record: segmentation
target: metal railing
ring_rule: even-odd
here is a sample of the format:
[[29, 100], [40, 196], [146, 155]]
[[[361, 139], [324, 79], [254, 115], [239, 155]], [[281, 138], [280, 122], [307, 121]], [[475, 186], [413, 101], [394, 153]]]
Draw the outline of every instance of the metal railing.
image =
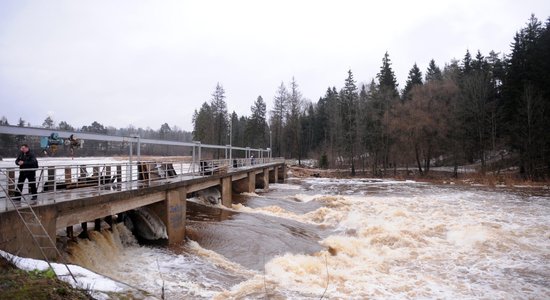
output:
[[[220, 174], [239, 169], [247, 168], [274, 162], [284, 162], [283, 158], [244, 158], [192, 161], [163, 161], [115, 162], [92, 164], [78, 164], [51, 166], [45, 166], [34, 169], [24, 169], [23, 171], [35, 172], [37, 189], [39, 200], [47, 199], [48, 203], [53, 203], [126, 190], [137, 189], [149, 186], [159, 180], [179, 181], [189, 179]], [[7, 198], [14, 195], [17, 189], [17, 180], [22, 170], [16, 167], [11, 168], [0, 168], [0, 211], [9, 209]], [[30, 193], [30, 182], [26, 181], [20, 194]], [[78, 193], [70, 193], [69, 191], [86, 188]], [[6, 204], [2, 207], [2, 199]]]

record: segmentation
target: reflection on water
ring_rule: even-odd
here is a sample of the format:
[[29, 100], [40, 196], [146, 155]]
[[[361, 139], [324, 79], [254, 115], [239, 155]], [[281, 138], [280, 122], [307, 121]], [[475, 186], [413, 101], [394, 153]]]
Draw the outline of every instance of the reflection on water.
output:
[[[400, 298], [518, 298], [550, 299], [550, 221], [550, 198], [547, 190], [474, 188], [451, 186], [438, 186], [413, 182], [378, 180], [344, 180], [316, 178], [272, 185], [270, 192], [234, 197], [233, 208], [207, 207], [192, 202], [188, 204], [188, 240], [185, 245], [169, 249], [136, 245], [124, 232], [124, 228], [96, 235], [92, 242], [83, 242], [72, 251], [74, 260], [90, 268], [158, 295], [164, 280], [169, 299], [206, 298], [225, 299], [230, 298], [311, 299], [318, 299], [324, 292], [329, 299]], [[100, 264], [104, 248], [113, 257], [108, 264]], [[97, 261], [86, 261], [85, 257], [98, 257]]]

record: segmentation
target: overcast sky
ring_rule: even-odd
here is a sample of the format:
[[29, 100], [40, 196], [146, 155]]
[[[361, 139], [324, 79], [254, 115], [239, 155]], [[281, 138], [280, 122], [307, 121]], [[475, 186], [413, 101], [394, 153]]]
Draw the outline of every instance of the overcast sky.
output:
[[218, 81], [225, 87], [229, 111], [248, 115], [253, 101], [261, 94], [270, 109], [277, 86], [295, 77], [305, 98], [316, 102], [329, 86], [342, 87], [350, 67], [358, 82], [369, 82], [379, 70], [384, 52], [389, 52], [400, 88], [404, 86], [408, 71], [416, 61], [423, 72], [432, 57], [441, 67], [452, 58], [462, 58], [467, 48], [473, 53], [480, 49], [484, 55], [491, 50], [507, 54], [515, 32], [524, 26], [532, 12], [544, 22], [550, 15], [550, 1], [497, 1], [342, 1], [115, 1], [44, 1], [0, 0], [0, 116], [5, 115], [12, 125], [21, 117], [35, 126], [40, 126], [48, 114], [57, 122], [66, 121], [77, 127], [97, 121], [105, 125], [120, 127], [133, 126], [158, 129], [163, 122], [191, 131], [193, 111], [210, 98]]

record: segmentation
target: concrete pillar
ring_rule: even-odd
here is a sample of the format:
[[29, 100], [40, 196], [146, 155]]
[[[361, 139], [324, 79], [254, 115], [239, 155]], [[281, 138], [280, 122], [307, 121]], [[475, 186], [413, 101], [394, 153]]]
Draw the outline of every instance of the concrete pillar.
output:
[[256, 176], [255, 171], [251, 171], [253, 172], [248, 172], [248, 191], [249, 193], [253, 193], [255, 191], [256, 185]]
[[180, 189], [167, 192], [167, 201], [168, 222], [166, 225], [169, 238], [169, 244], [178, 244], [184, 241], [185, 237], [186, 206], [186, 189], [181, 187]]
[[222, 204], [223, 206], [231, 208], [232, 206], [232, 181], [230, 176], [221, 179], [221, 185], [220, 183], [221, 191]]
[[255, 188], [258, 189], [264, 189], [265, 183], [264, 184], [263, 172], [261, 173], [255, 174]]
[[269, 171], [269, 183], [277, 183], [279, 180], [279, 167], [275, 166], [274, 168], [273, 166], [273, 170]]
[[283, 163], [282, 165], [278, 166], [278, 182], [283, 183], [284, 183], [286, 175], [285, 165]]
[[269, 183], [277, 183], [278, 174], [277, 170], [279, 169], [277, 167], [273, 167], [273, 169], [271, 170], [269, 170]]
[[148, 206], [162, 220], [166, 227], [168, 236], [168, 243], [171, 245], [179, 244], [184, 241], [185, 237], [186, 204], [186, 188], [180, 188], [178, 189], [173, 189], [166, 192], [166, 200], [164, 201], [158, 202]]
[[239, 180], [234, 181], [232, 184], [233, 191], [237, 193], [243, 193], [245, 192], [252, 193], [255, 191], [256, 185], [256, 175], [254, 171], [247, 173], [247, 177], [244, 178]]
[[263, 172], [264, 190], [268, 190], [269, 188], [269, 170], [268, 168], [264, 168]]
[[269, 187], [269, 169], [265, 168], [266, 169], [263, 169], [261, 173], [257, 174], [256, 175], [256, 183], [255, 187], [259, 189], [262, 189], [267, 190]]

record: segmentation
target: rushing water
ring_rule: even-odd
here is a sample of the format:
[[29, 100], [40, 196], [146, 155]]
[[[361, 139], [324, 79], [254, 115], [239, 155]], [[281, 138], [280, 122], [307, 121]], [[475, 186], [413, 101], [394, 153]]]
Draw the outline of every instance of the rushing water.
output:
[[318, 299], [322, 296], [332, 299], [458, 298], [505, 299], [511, 298], [550, 299], [550, 191], [523, 189], [506, 190], [475, 187], [439, 186], [412, 182], [372, 180], [296, 179], [289, 184], [273, 184], [269, 192], [235, 196], [233, 208], [210, 207], [188, 202], [188, 242], [178, 247], [166, 248], [138, 245], [125, 227], [120, 223], [113, 232], [92, 233], [91, 241], [83, 241], [72, 247], [72, 261], [159, 296], [164, 284], [167, 299], [209, 298], [296, 299]]

